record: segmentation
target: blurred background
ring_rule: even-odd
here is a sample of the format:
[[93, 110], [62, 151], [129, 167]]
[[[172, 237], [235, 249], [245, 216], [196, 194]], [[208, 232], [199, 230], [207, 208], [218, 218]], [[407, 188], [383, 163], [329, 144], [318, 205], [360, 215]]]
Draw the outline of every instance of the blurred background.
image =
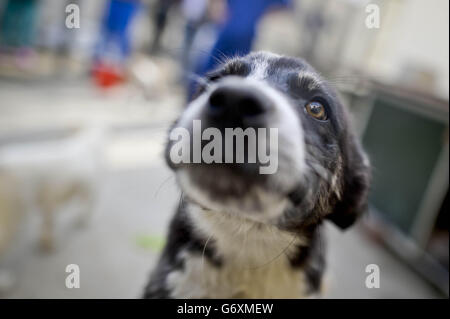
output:
[[[338, 89], [353, 115], [354, 124], [375, 168], [369, 211], [357, 226], [344, 233], [329, 225], [328, 271], [324, 296], [328, 298], [449, 298], [448, 266], [449, 242], [448, 213], [449, 113], [449, 1], [395, 0], [375, 1], [353, 0], [53, 0], [0, 0], [0, 298], [138, 298], [163, 245], [167, 224], [177, 204], [180, 194], [162, 156], [166, 129], [186, 104], [196, 80], [225, 57], [260, 50], [303, 57], [315, 67]], [[368, 289], [365, 284], [367, 264], [378, 264], [381, 274], [380, 289]], [[66, 267], [69, 263], [80, 266], [80, 289], [69, 289], [65, 287]]]

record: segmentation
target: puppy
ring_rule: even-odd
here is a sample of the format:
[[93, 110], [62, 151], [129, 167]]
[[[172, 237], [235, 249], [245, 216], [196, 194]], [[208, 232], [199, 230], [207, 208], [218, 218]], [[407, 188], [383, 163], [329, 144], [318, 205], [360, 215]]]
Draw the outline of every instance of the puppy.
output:
[[[318, 73], [303, 60], [264, 52], [259, 52], [230, 60], [208, 75], [191, 102], [171, 129], [166, 154], [168, 164], [175, 173], [183, 194], [178, 209], [171, 222], [166, 246], [145, 290], [144, 298], [294, 298], [307, 297], [319, 292], [325, 264], [322, 225], [327, 218], [343, 229], [348, 228], [365, 209], [370, 176], [369, 162], [351, 129], [347, 113], [336, 93]], [[251, 152], [237, 160], [242, 154], [233, 146], [225, 142], [217, 149], [234, 154], [227, 161], [223, 153], [216, 162], [195, 161], [195, 138], [182, 142], [172, 138], [176, 129], [182, 128], [195, 136], [195, 121], [201, 121], [203, 134], [209, 127], [223, 133], [230, 128], [255, 129], [262, 140], [269, 141], [267, 131], [261, 133], [260, 128], [277, 129], [276, 143], [260, 143], [246, 136], [244, 146], [246, 151], [258, 144], [258, 151], [277, 153], [275, 171], [263, 174], [260, 169], [268, 164], [260, 159], [250, 162]], [[181, 142], [185, 148], [193, 147], [187, 158], [192, 161], [174, 160], [174, 147]], [[204, 140], [196, 151], [206, 148]]]

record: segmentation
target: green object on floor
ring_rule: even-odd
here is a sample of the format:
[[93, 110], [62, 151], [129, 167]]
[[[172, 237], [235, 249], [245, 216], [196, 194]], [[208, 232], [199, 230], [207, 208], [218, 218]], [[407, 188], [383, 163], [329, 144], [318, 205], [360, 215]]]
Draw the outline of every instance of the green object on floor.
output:
[[145, 249], [149, 249], [153, 251], [158, 252], [162, 250], [164, 246], [165, 242], [165, 238], [163, 236], [157, 235], [138, 235], [136, 238], [136, 244], [140, 247]]

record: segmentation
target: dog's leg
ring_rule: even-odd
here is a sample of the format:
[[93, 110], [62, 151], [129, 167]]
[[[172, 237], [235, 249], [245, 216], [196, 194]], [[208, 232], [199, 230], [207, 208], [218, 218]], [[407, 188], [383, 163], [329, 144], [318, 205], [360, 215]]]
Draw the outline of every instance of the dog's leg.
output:
[[81, 203], [80, 206], [80, 211], [78, 217], [76, 221], [76, 227], [84, 227], [88, 224], [92, 217], [94, 211], [96, 199], [96, 190], [97, 192], [96, 186], [88, 183], [81, 182], [77, 184], [76, 191], [76, 196], [78, 196]]
[[60, 185], [50, 182], [45, 184], [44, 184], [39, 188], [37, 196], [37, 205], [40, 211], [42, 219], [42, 224], [41, 235], [39, 241], [40, 248], [44, 251], [49, 251], [53, 249], [55, 244], [54, 242], [55, 232], [55, 214], [69, 199], [73, 197], [77, 190], [77, 185], [74, 183]]
[[42, 225], [41, 232], [39, 240], [39, 246], [42, 251], [49, 251], [54, 248], [53, 219], [53, 211], [56, 205], [55, 204], [54, 199], [49, 188], [43, 187], [39, 193], [37, 201], [40, 212], [42, 219]]
[[[18, 184], [15, 178], [3, 172], [0, 172], [0, 262], [11, 249], [23, 215], [23, 209], [19, 197], [19, 189]], [[0, 263], [0, 296], [6, 296], [11, 290], [13, 288], [16, 281], [16, 275], [13, 267]]]

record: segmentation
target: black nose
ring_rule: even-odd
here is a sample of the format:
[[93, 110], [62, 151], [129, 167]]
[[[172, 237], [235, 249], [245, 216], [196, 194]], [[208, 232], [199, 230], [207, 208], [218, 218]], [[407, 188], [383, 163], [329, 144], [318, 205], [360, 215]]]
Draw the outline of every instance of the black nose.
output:
[[213, 119], [222, 121], [226, 121], [230, 124], [237, 125], [243, 122], [250, 122], [261, 119], [261, 116], [269, 110], [270, 106], [269, 100], [254, 88], [226, 85], [222, 85], [212, 92], [209, 98], [209, 103], [207, 113]]

